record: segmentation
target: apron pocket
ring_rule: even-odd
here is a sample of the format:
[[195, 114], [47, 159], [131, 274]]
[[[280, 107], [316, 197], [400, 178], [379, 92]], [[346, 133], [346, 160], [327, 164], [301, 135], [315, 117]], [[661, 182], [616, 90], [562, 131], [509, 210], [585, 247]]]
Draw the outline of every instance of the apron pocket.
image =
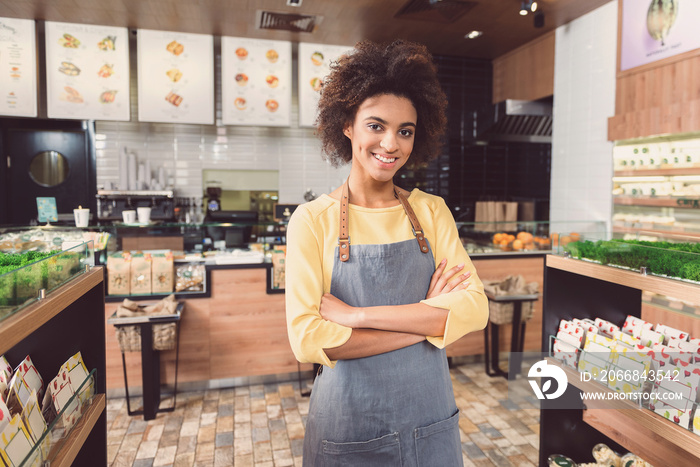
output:
[[429, 467], [438, 465], [447, 467], [462, 466], [463, 462], [462, 456], [458, 422], [459, 420], [459, 409], [455, 414], [449, 418], [424, 427], [416, 428], [414, 432], [416, 454], [418, 466]]
[[324, 463], [326, 467], [354, 467], [358, 466], [367, 467], [401, 467], [401, 453], [398, 433], [391, 433], [378, 438], [360, 442], [355, 442], [337, 443], [325, 440], [322, 442]]

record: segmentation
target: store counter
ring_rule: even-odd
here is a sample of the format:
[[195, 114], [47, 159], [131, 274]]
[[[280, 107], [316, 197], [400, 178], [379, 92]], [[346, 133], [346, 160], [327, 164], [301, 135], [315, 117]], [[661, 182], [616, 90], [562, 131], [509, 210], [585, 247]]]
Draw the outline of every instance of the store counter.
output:
[[[197, 383], [199, 387], [208, 382], [211, 388], [247, 382], [249, 377], [297, 373], [298, 367], [287, 338], [284, 293], [270, 293], [272, 263], [247, 264], [207, 265], [209, 297], [189, 298], [184, 294], [175, 296], [186, 302], [186, 311], [180, 324], [180, 346], [178, 384], [185, 389], [189, 383]], [[109, 324], [106, 334], [107, 390], [124, 390], [122, 371], [121, 354], [113, 327]], [[173, 350], [161, 352], [161, 381], [165, 384], [173, 385], [176, 354]], [[141, 381], [141, 367], [138, 353], [131, 352], [125, 356], [129, 381]], [[114, 313], [121, 299], [115, 302], [108, 296], [104, 314], [108, 317]], [[311, 369], [312, 365], [301, 365], [302, 371]], [[135, 299], [147, 297], [130, 297]]]

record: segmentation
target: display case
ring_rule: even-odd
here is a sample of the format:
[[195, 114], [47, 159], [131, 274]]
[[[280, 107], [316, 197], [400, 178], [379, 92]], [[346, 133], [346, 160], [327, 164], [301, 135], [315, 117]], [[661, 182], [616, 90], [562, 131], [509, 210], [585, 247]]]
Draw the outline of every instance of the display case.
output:
[[52, 293], [60, 286], [86, 271], [86, 266], [92, 264], [91, 244], [81, 243], [62, 251], [58, 251], [43, 253], [34, 251], [10, 254], [0, 253], [0, 322], [25, 307]]
[[[623, 330], [629, 321], [638, 319], [648, 324], [689, 330], [679, 335], [687, 342], [700, 337], [700, 320], [695, 312], [700, 304], [700, 282], [696, 278], [678, 277], [671, 267], [698, 264], [697, 244], [692, 242], [669, 242], [665, 237], [656, 242], [639, 242], [617, 238], [620, 234], [611, 232], [604, 236], [582, 235], [580, 239], [558, 249], [558, 254], [546, 256], [544, 306], [542, 329], [542, 351], [551, 355], [553, 341], [562, 320], [604, 320]], [[544, 400], [540, 415], [540, 465], [546, 465], [548, 454], [563, 453], [579, 461], [590, 459], [591, 446], [603, 443], [620, 452], [631, 451], [653, 465], [695, 465], [700, 463], [700, 417], [694, 424], [692, 413], [698, 416], [696, 390], [683, 386], [688, 392], [677, 405], [688, 418], [655, 410], [652, 397], [633, 401], [615, 397], [613, 393], [630, 389], [581, 379], [581, 360], [587, 353], [581, 349], [568, 366], [559, 359], [549, 359], [549, 363], [557, 365], [565, 372], [569, 385], [562, 400], [579, 402], [563, 408], [554, 409], [562, 402]], [[658, 362], [657, 368], [681, 366], [680, 361], [672, 358], [665, 347], [655, 347], [651, 354], [642, 347], [634, 349]], [[582, 403], [584, 393], [600, 395], [596, 400], [589, 399]], [[622, 365], [619, 360], [610, 360], [610, 370]], [[687, 378], [691, 373], [680, 369], [679, 376]], [[662, 345], [671, 344], [666, 339], [670, 335], [667, 331]], [[615, 347], [617, 356], [624, 354], [620, 347]], [[620, 333], [616, 339], [624, 340]]]
[[565, 243], [571, 240], [569, 234], [579, 235], [575, 232], [588, 232], [602, 234], [608, 229], [604, 221], [577, 221], [560, 222], [541, 221], [513, 222], [456, 222], [461, 241], [471, 257], [476, 258], [494, 255], [507, 257], [521, 255], [543, 255], [550, 252], [560, 244], [560, 236]]
[[700, 134], [694, 133], [616, 142], [613, 152], [614, 167], [613, 188], [613, 227], [616, 232], [627, 233], [640, 229], [668, 234], [679, 233], [700, 238]]

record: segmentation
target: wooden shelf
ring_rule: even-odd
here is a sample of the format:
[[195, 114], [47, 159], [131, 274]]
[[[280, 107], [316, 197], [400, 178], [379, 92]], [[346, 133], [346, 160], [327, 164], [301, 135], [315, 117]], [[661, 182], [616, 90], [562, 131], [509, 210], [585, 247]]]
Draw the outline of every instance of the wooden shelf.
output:
[[[660, 416], [629, 401], [614, 400], [586, 400], [586, 407], [583, 411], [583, 421], [653, 465], [700, 465], [700, 436]], [[580, 374], [572, 368], [560, 364], [556, 359], [548, 358], [548, 363], [556, 365], [563, 369], [567, 376], [569, 383], [583, 392], [605, 394], [615, 392], [595, 381], [583, 382], [580, 378]]]
[[58, 314], [103, 280], [103, 272], [102, 267], [94, 267], [87, 272], [65, 284], [47, 295], [45, 299], [39, 300], [0, 322], [0, 356], [8, 350], [27, 337], [42, 325]]
[[70, 467], [102, 414], [106, 407], [106, 398], [105, 394], [96, 394], [91, 403], [76, 425], [72, 428], [67, 437], [54, 449], [52, 449], [49, 455], [50, 465], [53, 467]]
[[691, 303], [697, 303], [700, 296], [700, 285], [690, 283], [677, 280], [647, 275], [632, 271], [576, 259], [552, 255], [547, 255], [545, 266], [620, 285], [671, 297]]
[[621, 233], [644, 234], [645, 232], [663, 235], [685, 236], [687, 237], [700, 238], [700, 232], [694, 231], [672, 230], [657, 229], [653, 228], [639, 227], [639, 228], [620, 226], [613, 226], [613, 233]]
[[616, 205], [637, 206], [660, 207], [670, 207], [684, 209], [696, 209], [700, 208], [700, 199], [689, 197], [651, 197], [639, 196], [635, 197], [629, 196], [613, 196], [613, 203]]
[[648, 169], [618, 170], [614, 171], [614, 177], [632, 177], [655, 176], [666, 176], [689, 175], [700, 175], [700, 166], [696, 167], [670, 168]]

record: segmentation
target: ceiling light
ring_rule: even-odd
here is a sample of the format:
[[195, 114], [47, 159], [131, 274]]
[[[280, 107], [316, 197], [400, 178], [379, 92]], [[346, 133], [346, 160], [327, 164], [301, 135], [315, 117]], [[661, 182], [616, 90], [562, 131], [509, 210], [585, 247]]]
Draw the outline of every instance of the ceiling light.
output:
[[538, 6], [538, 5], [537, 1], [531, 1], [530, 6], [530, 11], [535, 12], [537, 10]]
[[521, 4], [520, 15], [524, 16], [528, 14], [528, 2], [523, 1]]
[[474, 30], [465, 35], [465, 38], [470, 39], [474, 39], [481, 36], [484, 33], [481, 31]]

